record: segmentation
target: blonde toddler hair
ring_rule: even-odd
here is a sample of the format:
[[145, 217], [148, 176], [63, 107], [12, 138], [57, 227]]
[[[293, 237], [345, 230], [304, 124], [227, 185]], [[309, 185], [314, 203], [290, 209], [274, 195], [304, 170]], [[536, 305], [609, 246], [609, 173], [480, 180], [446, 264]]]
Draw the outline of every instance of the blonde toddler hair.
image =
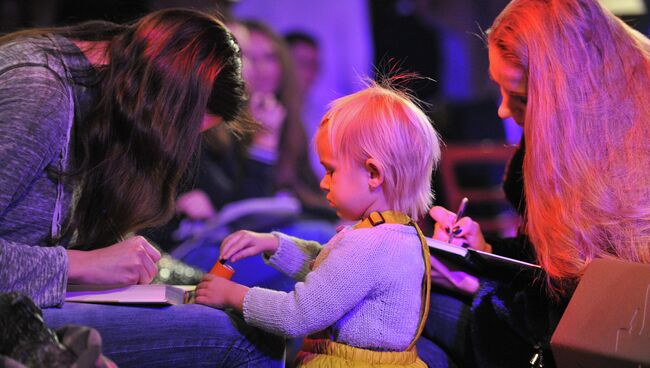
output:
[[381, 84], [372, 82], [368, 87], [358, 92], [333, 101], [319, 129], [326, 129], [334, 155], [346, 164], [363, 164], [368, 158], [374, 158], [382, 164], [385, 174], [385, 179], [382, 186], [388, 202], [392, 209], [401, 211], [416, 220], [428, 211], [434, 197], [430, 180], [440, 158], [440, 140], [429, 119], [408, 94], [391, 87], [387, 81]]

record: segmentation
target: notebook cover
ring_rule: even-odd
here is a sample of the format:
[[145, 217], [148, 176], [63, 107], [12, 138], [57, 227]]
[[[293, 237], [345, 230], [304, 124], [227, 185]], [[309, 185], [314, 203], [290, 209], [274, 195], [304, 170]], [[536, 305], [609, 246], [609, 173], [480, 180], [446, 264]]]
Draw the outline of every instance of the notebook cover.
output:
[[112, 286], [82, 285], [68, 285], [66, 293], [65, 302], [72, 302], [101, 303], [114, 304], [158, 304], [171, 305], [182, 304], [190, 302], [191, 292], [195, 286], [177, 286], [161, 284], [150, 284], [148, 285]]

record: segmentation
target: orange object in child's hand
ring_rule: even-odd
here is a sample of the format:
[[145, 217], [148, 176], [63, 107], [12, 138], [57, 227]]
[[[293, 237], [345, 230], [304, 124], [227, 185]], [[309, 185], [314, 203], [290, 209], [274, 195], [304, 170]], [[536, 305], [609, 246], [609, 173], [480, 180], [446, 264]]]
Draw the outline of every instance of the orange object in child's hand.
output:
[[210, 274], [230, 280], [234, 273], [235, 272], [233, 268], [223, 263], [222, 263], [221, 260], [217, 261], [209, 272]]

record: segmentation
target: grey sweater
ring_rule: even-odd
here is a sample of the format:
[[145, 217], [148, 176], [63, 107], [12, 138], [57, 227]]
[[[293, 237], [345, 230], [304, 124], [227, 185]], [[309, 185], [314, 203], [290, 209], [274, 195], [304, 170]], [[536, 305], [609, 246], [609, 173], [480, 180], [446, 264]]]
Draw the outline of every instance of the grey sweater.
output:
[[259, 288], [251, 288], [244, 299], [243, 315], [248, 323], [273, 333], [291, 337], [307, 335], [327, 328], [330, 337], [335, 341], [362, 348], [383, 351], [404, 351], [414, 338], [419, 321], [422, 279], [424, 274], [424, 263], [420, 240], [415, 229], [408, 225], [384, 224], [373, 228], [355, 229], [347, 228], [336, 235], [323, 247], [316, 243], [302, 240], [279, 233], [274, 233], [281, 239], [278, 251], [268, 260], [274, 267], [299, 280], [293, 291], [288, 293]]
[[94, 72], [87, 59], [69, 40], [59, 36], [22, 38], [0, 46], [0, 292], [21, 291], [31, 296], [40, 307], [59, 305], [63, 303], [67, 278], [68, 258], [65, 250], [66, 240], [60, 240], [63, 225], [69, 216], [74, 188], [60, 173], [69, 169], [75, 125], [83, 121], [95, 100], [96, 92], [92, 86]]

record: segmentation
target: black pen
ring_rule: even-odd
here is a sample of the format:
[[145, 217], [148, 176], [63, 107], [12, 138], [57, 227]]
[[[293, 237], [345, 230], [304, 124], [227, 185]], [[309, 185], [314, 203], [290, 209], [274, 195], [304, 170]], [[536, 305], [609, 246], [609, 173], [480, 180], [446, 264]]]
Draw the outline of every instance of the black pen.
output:
[[[463, 215], [468, 201], [468, 197], [464, 197], [461, 201], [459, 208], [456, 214], [456, 217], [454, 221], [454, 225], [461, 219]], [[449, 236], [448, 243], [452, 243], [452, 241], [454, 237], [453, 227], [452, 227], [449, 232]]]

